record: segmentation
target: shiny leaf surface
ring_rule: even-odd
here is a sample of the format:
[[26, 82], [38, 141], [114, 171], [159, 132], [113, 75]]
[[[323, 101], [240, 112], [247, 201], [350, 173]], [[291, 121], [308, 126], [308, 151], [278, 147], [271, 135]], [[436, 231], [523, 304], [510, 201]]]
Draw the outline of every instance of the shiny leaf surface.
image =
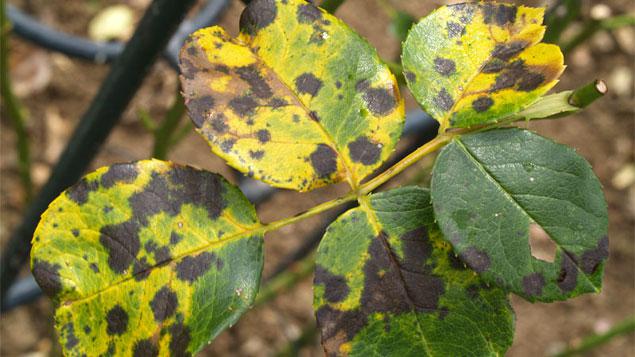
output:
[[[588, 163], [571, 149], [525, 130], [515, 129], [502, 129], [459, 137], [442, 150], [435, 163], [431, 186], [435, 215], [443, 232], [464, 261], [487, 281], [513, 291], [531, 301], [545, 301], [562, 300], [589, 292], [597, 292], [601, 289], [603, 270], [608, 253], [608, 213], [600, 183]], [[543, 230], [556, 246], [553, 262], [547, 257], [540, 259], [533, 257], [529, 242], [532, 230], [537, 233]]]

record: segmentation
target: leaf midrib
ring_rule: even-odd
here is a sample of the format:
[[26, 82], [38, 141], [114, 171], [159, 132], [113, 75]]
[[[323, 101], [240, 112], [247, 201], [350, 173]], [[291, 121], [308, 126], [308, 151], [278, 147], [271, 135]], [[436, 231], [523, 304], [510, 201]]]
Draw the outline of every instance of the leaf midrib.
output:
[[186, 251], [167, 261], [156, 263], [152, 266], [146, 269], [126, 277], [111, 284], [88, 295], [80, 297], [76, 299], [71, 299], [63, 300], [61, 304], [67, 306], [89, 300], [108, 291], [123, 285], [137, 276], [141, 274], [145, 274], [151, 272], [155, 269], [158, 269], [170, 267], [175, 263], [187, 257], [212, 249], [217, 246], [222, 246], [229, 242], [236, 241], [245, 238], [253, 237], [259, 234], [264, 234], [266, 229], [264, 225], [259, 223], [250, 231], [244, 231], [203, 245], [203, 246]]
[[298, 95], [287, 82], [283, 80], [281, 76], [270, 66], [265, 61], [256, 51], [258, 50], [250, 45], [249, 41], [243, 41], [243, 36], [230, 39], [237, 44], [249, 48], [255, 59], [266, 71], [272, 75], [271, 79], [279, 82], [289, 92], [305, 113], [306, 118], [316, 126], [327, 140], [330, 145], [334, 149], [344, 168], [346, 178], [352, 188], [356, 190], [358, 182], [351, 165], [346, 156], [342, 154], [340, 147], [334, 138], [319, 121], [313, 120], [311, 116], [312, 110], [301, 99]]
[[[464, 144], [458, 136], [454, 141], [464, 154], [485, 177], [511, 202], [513, 203], [520, 212], [528, 217], [531, 221], [544, 229], [542, 224], [541, 224], [528, 212], [525, 209], [512, 195], [501, 183], [497, 181], [494, 177], [468, 148]], [[551, 240], [574, 264], [577, 270], [593, 288], [597, 293], [601, 289], [593, 283], [579, 265], [579, 264], [563, 247], [560, 243], [549, 234]], [[533, 260], [532, 262], [532, 268], [533, 266]]]

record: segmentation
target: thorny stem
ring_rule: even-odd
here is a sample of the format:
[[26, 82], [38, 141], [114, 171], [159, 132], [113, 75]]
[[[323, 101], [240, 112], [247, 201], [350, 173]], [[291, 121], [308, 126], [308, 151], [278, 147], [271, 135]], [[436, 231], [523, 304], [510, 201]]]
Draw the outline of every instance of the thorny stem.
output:
[[31, 165], [28, 134], [26, 128], [23, 107], [22, 109], [12, 90], [9, 76], [8, 61], [8, 35], [10, 31], [10, 24], [7, 20], [5, 12], [6, 7], [5, 0], [0, 0], [0, 7], [0, 90], [2, 94], [3, 102], [6, 109], [8, 118], [10, 119], [16, 133], [17, 139], [18, 167], [20, 178], [25, 194], [25, 201], [28, 202], [32, 199], [33, 190], [30, 169]]

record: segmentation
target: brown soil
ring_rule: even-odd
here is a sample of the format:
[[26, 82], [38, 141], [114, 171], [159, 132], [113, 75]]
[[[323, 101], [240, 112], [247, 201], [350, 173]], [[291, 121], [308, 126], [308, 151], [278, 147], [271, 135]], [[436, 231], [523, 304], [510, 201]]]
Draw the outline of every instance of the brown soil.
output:
[[[635, 130], [633, 76], [635, 29], [627, 28], [614, 35], [599, 35], [567, 56], [568, 67], [557, 89], [562, 90], [578, 86], [597, 78], [606, 79], [612, 92], [586, 110], [568, 119], [529, 123], [528, 127], [573, 147], [590, 162], [604, 186], [610, 217], [610, 258], [606, 271], [602, 293], [553, 304], [530, 304], [519, 298], [512, 298], [517, 317], [515, 341], [508, 356], [543, 356], [580, 341], [584, 336], [601, 331], [635, 313], [635, 225], [635, 183], [622, 184], [615, 178], [617, 173], [634, 164], [633, 142]], [[12, 73], [28, 87], [21, 101], [27, 109], [34, 162], [33, 173], [36, 184], [42, 185], [81, 115], [88, 106], [108, 68], [40, 50], [18, 39], [10, 42]], [[247, 313], [237, 325], [222, 334], [202, 355], [241, 356], [272, 356], [313, 323], [311, 278], [307, 278], [292, 290], [278, 297], [271, 303]], [[147, 158], [151, 152], [152, 138], [139, 123], [138, 113], [142, 108], [158, 119], [170, 105], [177, 82], [174, 72], [164, 63], [158, 63], [91, 167], [95, 168], [112, 163]], [[28, 355], [36, 356], [59, 353], [52, 337], [51, 304], [44, 298], [33, 304], [2, 314], [0, 354], [9, 356]], [[1, 175], [0, 195], [1, 201], [0, 244], [5, 244], [23, 209], [23, 197], [18, 178], [14, 135], [6, 118], [2, 118], [0, 169]], [[85, 36], [88, 22], [102, 7], [116, 1], [67, 1], [17, 0], [10, 2], [28, 11], [51, 26]], [[397, 59], [400, 44], [388, 33], [388, 18], [374, 0], [348, 0], [337, 14], [377, 46], [383, 58]], [[259, 207], [261, 218], [266, 221], [291, 215], [341, 193], [344, 188], [338, 186], [307, 194], [283, 192]], [[228, 177], [233, 176], [221, 160], [213, 156], [201, 138], [192, 133], [170, 153], [170, 159], [219, 172]], [[298, 246], [321, 218], [314, 218], [305, 223], [283, 229], [267, 238], [265, 276], [285, 253]], [[635, 355], [635, 335], [618, 337], [589, 355], [595, 356], [618, 356]], [[421, 17], [443, 2], [392, 0], [393, 5]], [[235, 34], [242, 5], [235, 1], [221, 23]], [[635, 5], [627, 0], [604, 1], [614, 14], [633, 13]], [[302, 357], [323, 355], [317, 336], [312, 343], [301, 350]], [[38, 71], [49, 71], [51, 78], [38, 88], [35, 78]], [[149, 0], [129, 1], [138, 17]], [[416, 177], [425, 182], [427, 175], [418, 175], [417, 169], [409, 169], [399, 180]], [[33, 56], [39, 56], [45, 60], [20, 69]], [[525, 1], [524, 4], [541, 5], [541, 1]], [[410, 98], [408, 104], [411, 109], [416, 106]]]

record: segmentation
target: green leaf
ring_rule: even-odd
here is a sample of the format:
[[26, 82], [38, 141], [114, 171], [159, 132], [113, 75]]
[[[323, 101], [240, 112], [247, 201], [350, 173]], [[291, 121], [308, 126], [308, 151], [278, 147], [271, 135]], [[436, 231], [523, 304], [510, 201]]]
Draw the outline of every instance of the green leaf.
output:
[[377, 356], [482, 356], [503, 354], [512, 342], [514, 317], [505, 292], [501, 289], [488, 287], [452, 253], [450, 245], [444, 241], [434, 221], [429, 191], [418, 187], [406, 187], [363, 198], [360, 207], [348, 211], [330, 225], [318, 249], [316, 273], [314, 285], [314, 305], [326, 355]]
[[553, 87], [564, 69], [562, 53], [557, 45], [540, 43], [545, 31], [542, 25], [544, 9], [489, 2], [451, 5], [439, 8], [414, 26], [405, 42], [402, 58], [405, 75], [409, 86], [417, 100], [427, 112], [440, 122], [442, 130], [452, 127], [466, 127], [491, 122], [517, 112], [530, 104]]
[[218, 175], [188, 167], [155, 160], [103, 167], [88, 175], [57, 198], [43, 215], [34, 235], [30, 266], [40, 287], [57, 302], [55, 320], [64, 354], [69, 356], [126, 355], [189, 355], [195, 353], [228, 326], [234, 323], [253, 302], [259, 285], [263, 261], [262, 236], [254, 209], [241, 192]]
[[180, 57], [183, 89], [190, 115], [199, 132], [208, 142], [215, 153], [239, 170], [274, 186], [304, 191], [345, 180], [354, 188], [386, 160], [400, 137], [405, 116], [403, 102], [394, 76], [379, 58], [374, 48], [337, 18], [303, 0], [276, 1], [272, 0], [253, 0], [245, 9], [241, 18], [241, 34], [233, 40], [220, 26], [202, 29], [193, 34], [183, 47]]
[[[571, 149], [525, 130], [515, 129], [501, 129], [456, 138], [440, 153], [434, 166], [431, 186], [435, 215], [443, 232], [466, 263], [490, 283], [495, 283], [520, 295], [531, 301], [549, 301], [566, 299], [583, 293], [600, 291], [605, 260], [608, 255], [608, 225], [607, 208], [600, 184], [588, 163]], [[531, 224], [539, 225], [557, 246], [554, 262], [532, 257], [529, 241]]]

